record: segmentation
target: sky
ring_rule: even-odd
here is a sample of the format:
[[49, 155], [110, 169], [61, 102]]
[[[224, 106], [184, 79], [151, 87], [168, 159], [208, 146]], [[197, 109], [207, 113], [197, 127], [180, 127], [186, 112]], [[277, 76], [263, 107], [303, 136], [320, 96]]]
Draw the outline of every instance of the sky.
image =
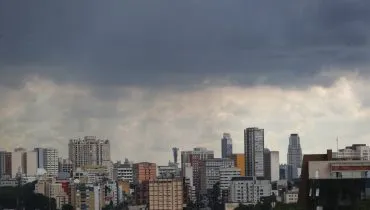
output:
[[215, 151], [216, 156], [220, 156], [221, 137], [223, 132], [230, 132], [233, 139], [234, 152], [243, 153], [243, 129], [250, 127], [265, 128], [265, 147], [280, 151], [280, 161], [285, 163], [289, 134], [299, 132], [303, 153], [322, 153], [331, 148], [336, 150], [336, 138], [339, 137], [339, 148], [355, 143], [367, 143], [370, 136], [370, 81], [369, 72], [370, 50], [369, 46], [370, 0], [232, 0], [188, 0], [184, 1], [162, 0], [112, 0], [108, 1], [88, 0], [40, 1], [2, 0], [0, 4], [0, 147], [9, 150], [21, 146], [29, 149], [40, 146], [57, 148], [62, 156], [67, 157], [67, 146], [69, 139], [91, 135], [111, 140], [112, 160], [153, 161], [163, 165], [172, 159], [171, 147], [189, 150], [195, 147], [205, 147]]

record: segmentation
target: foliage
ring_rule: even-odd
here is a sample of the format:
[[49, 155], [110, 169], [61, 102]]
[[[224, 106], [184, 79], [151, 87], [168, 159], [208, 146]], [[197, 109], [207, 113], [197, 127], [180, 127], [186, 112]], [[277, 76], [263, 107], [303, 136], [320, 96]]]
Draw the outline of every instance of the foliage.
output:
[[73, 210], [73, 206], [69, 204], [65, 204], [62, 206], [62, 210]]
[[35, 185], [36, 181], [32, 183], [28, 183], [20, 187], [0, 187], [0, 205], [4, 208], [15, 209], [17, 206], [17, 201], [19, 197], [19, 204], [25, 207], [26, 210], [30, 209], [49, 209], [56, 210], [56, 203], [55, 199], [51, 199], [43, 195], [34, 193]]

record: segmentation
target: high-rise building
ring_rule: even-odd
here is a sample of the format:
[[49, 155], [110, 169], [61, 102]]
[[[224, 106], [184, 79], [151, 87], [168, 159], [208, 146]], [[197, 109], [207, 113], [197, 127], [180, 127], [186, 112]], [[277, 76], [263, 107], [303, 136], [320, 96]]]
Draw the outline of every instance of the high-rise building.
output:
[[271, 153], [269, 149], [265, 148], [264, 151], [264, 176], [266, 180], [271, 180]]
[[173, 149], [172, 147], [174, 162], [176, 164], [178, 164], [178, 154], [179, 148], [174, 147]]
[[175, 178], [173, 179], [161, 179], [149, 181], [149, 210], [183, 210], [183, 180], [180, 178]]
[[237, 154], [233, 154], [232, 157], [233, 161], [234, 159], [234, 163], [235, 167], [239, 168], [240, 170], [240, 174], [241, 176], [245, 176], [245, 165], [246, 167], [245, 158], [245, 154], [241, 153]]
[[155, 163], [143, 162], [139, 163], [137, 163], [133, 164], [133, 182], [136, 184], [146, 181], [148, 181], [155, 180], [157, 175], [156, 171], [156, 167], [157, 168]]
[[0, 151], [0, 178], [4, 176], [11, 176], [11, 152], [4, 151]]
[[222, 158], [230, 158], [232, 155], [232, 139], [230, 133], [223, 133], [223, 136], [221, 140], [221, 146], [222, 154]]
[[271, 166], [271, 173], [270, 171], [271, 177], [271, 181], [278, 181], [279, 179], [280, 171], [279, 164], [280, 166], [279, 157], [279, 151], [272, 151], [270, 152], [270, 156], [271, 162], [270, 160]]
[[300, 142], [300, 138], [298, 134], [291, 134], [289, 138], [289, 143], [287, 156], [288, 172], [288, 180], [296, 179], [300, 177], [298, 177], [298, 171], [300, 167], [301, 169], [302, 159], [302, 152]]
[[264, 177], [264, 129], [260, 129], [255, 127], [251, 127], [253, 128], [248, 128], [244, 130], [244, 149], [246, 166], [245, 170], [247, 171], [245, 173], [247, 177]]
[[25, 173], [28, 176], [35, 176], [37, 173], [37, 152], [33, 151], [26, 151], [28, 152], [24, 153], [25, 167], [26, 168]]
[[259, 178], [253, 177], [234, 177], [231, 181], [229, 199], [230, 202], [235, 203], [243, 203], [256, 204], [261, 201], [262, 196], [263, 197], [267, 197], [271, 195], [271, 184], [269, 180], [264, 180]]
[[220, 190], [228, 190], [230, 186], [232, 178], [235, 177], [240, 177], [240, 173], [241, 171], [239, 168], [235, 167], [229, 167], [225, 168], [221, 168], [219, 169], [220, 179]]
[[280, 164], [279, 169], [279, 179], [282, 180], [287, 180], [288, 178], [288, 165], [286, 164]]
[[70, 173], [73, 169], [73, 165], [71, 161], [68, 159], [64, 159], [60, 158], [59, 161], [58, 168], [58, 172]]
[[193, 170], [193, 185], [195, 188], [196, 193], [199, 193], [200, 187], [200, 166], [202, 161], [209, 159], [213, 159], [214, 157], [214, 152], [206, 149], [207, 148], [203, 148], [197, 147], [199, 148], [194, 148], [193, 151], [182, 151], [181, 153], [181, 157], [182, 171], [185, 171], [185, 166], [189, 166], [188, 163], [189, 163]]
[[58, 159], [59, 159], [57, 150], [53, 148], [35, 148], [34, 151], [37, 155], [36, 160], [37, 158], [37, 168], [42, 168], [46, 170], [50, 175], [55, 176], [58, 174], [58, 163], [59, 163]]
[[69, 142], [69, 159], [72, 161], [74, 169], [87, 165], [102, 165], [108, 167], [111, 162], [110, 153], [110, 144], [109, 140], [104, 140], [98, 139], [94, 136], [86, 136], [82, 139], [71, 139]]
[[225, 168], [234, 167], [234, 162], [232, 159], [224, 158], [216, 158], [212, 159], [209, 159], [202, 161], [200, 167], [201, 185], [201, 189], [200, 189], [202, 194], [206, 194], [207, 190], [211, 190], [216, 183], [221, 181], [220, 180], [220, 170], [221, 168]]
[[12, 166], [11, 168], [12, 178], [15, 178], [18, 172], [25, 174], [26, 169], [25, 166], [25, 155], [26, 150], [22, 148], [16, 148], [13, 153], [12, 151], [11, 158], [11, 162]]

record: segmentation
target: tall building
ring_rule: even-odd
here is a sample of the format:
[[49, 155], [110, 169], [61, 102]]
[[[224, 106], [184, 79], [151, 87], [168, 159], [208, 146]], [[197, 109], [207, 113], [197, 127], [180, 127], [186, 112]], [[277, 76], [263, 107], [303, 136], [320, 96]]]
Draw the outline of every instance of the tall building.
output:
[[141, 163], [137, 163], [133, 164], [133, 182], [136, 184], [146, 181], [148, 181], [155, 180], [156, 178], [157, 173], [156, 172], [156, 163], [142, 162]]
[[224, 158], [216, 158], [212, 159], [209, 159], [202, 161], [200, 168], [201, 183], [201, 187], [200, 189], [202, 194], [206, 194], [207, 190], [211, 190], [216, 183], [221, 181], [220, 180], [220, 170], [221, 168], [225, 168], [234, 167], [234, 162], [232, 159]]
[[230, 134], [228, 133], [223, 133], [223, 136], [221, 140], [221, 146], [222, 154], [222, 158], [230, 158], [232, 155], [232, 139]]
[[264, 176], [266, 180], [271, 180], [271, 153], [269, 149], [265, 148], [264, 151]]
[[149, 210], [183, 210], [183, 180], [180, 178], [176, 178], [174, 179], [161, 179], [149, 181]]
[[24, 155], [25, 170], [25, 174], [28, 176], [35, 176], [37, 173], [37, 152], [33, 151], [27, 151]]
[[174, 147], [173, 149], [172, 147], [174, 162], [176, 164], [178, 164], [178, 154], [179, 148]]
[[244, 130], [244, 146], [245, 160], [246, 164], [245, 173], [247, 177], [264, 177], [264, 129], [261, 129], [254, 127], [250, 128], [248, 128]]
[[18, 148], [14, 150], [11, 155], [11, 162], [12, 166], [11, 168], [12, 178], [15, 178], [18, 172], [25, 173], [25, 165], [24, 158], [25, 150], [21, 150], [21, 148]]
[[235, 167], [230, 167], [226, 168], [221, 168], [219, 169], [220, 179], [219, 177], [220, 183], [220, 192], [222, 196], [222, 200], [225, 202], [229, 201], [228, 200], [229, 194], [229, 186], [230, 188], [232, 178], [236, 177], [240, 177], [240, 173], [241, 171], [239, 168]]
[[158, 166], [158, 177], [161, 178], [169, 178], [180, 177], [180, 169], [179, 169], [177, 164], [172, 162], [169, 162], [168, 165], [164, 166]]
[[69, 159], [72, 161], [74, 169], [81, 167], [85, 165], [102, 165], [108, 167], [111, 162], [110, 153], [110, 144], [109, 140], [104, 140], [98, 139], [94, 136], [86, 136], [82, 139], [71, 139], [69, 142]]
[[287, 180], [288, 178], [288, 165], [286, 164], [280, 164], [279, 169], [279, 179], [282, 180]]
[[272, 151], [270, 152], [271, 166], [271, 173], [270, 171], [271, 177], [271, 181], [278, 181], [280, 176], [280, 169], [279, 164], [280, 166], [279, 157], [279, 151]]
[[291, 134], [289, 138], [289, 143], [287, 156], [288, 172], [288, 180], [296, 179], [299, 178], [298, 175], [298, 171], [301, 167], [302, 161], [302, 152], [300, 142], [300, 138], [298, 134]]
[[186, 170], [185, 169], [185, 166], [189, 166], [188, 163], [189, 163], [193, 170], [193, 186], [195, 187], [195, 191], [198, 193], [200, 189], [200, 166], [202, 161], [209, 159], [213, 159], [214, 157], [214, 152], [206, 149], [207, 148], [203, 148], [197, 147], [199, 148], [194, 148], [193, 151], [182, 151], [181, 153], [181, 157], [182, 171]]
[[59, 161], [58, 152], [56, 149], [52, 148], [36, 148], [35, 147], [34, 152], [36, 152], [37, 158], [36, 156], [37, 162], [37, 168], [42, 168], [46, 170], [50, 175], [55, 176], [58, 174], [58, 167]]
[[73, 169], [73, 165], [71, 161], [68, 159], [64, 159], [60, 158], [59, 161], [58, 168], [58, 172], [70, 173]]
[[4, 151], [0, 151], [0, 178], [4, 176], [11, 176], [11, 152]]
[[233, 161], [234, 159], [234, 163], [235, 167], [239, 168], [240, 170], [240, 174], [241, 176], [245, 176], [245, 165], [246, 167], [245, 158], [245, 154], [241, 153], [237, 154], [233, 154], [232, 157]]

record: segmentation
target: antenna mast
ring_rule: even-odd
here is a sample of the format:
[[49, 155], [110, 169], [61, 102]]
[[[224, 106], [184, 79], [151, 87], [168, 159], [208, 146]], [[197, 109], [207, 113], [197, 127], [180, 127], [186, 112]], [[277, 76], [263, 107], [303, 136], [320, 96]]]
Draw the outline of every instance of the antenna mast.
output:
[[338, 140], [339, 142], [338, 138], [338, 136], [336, 140], [337, 148], [337, 155], [339, 151], [338, 144]]

